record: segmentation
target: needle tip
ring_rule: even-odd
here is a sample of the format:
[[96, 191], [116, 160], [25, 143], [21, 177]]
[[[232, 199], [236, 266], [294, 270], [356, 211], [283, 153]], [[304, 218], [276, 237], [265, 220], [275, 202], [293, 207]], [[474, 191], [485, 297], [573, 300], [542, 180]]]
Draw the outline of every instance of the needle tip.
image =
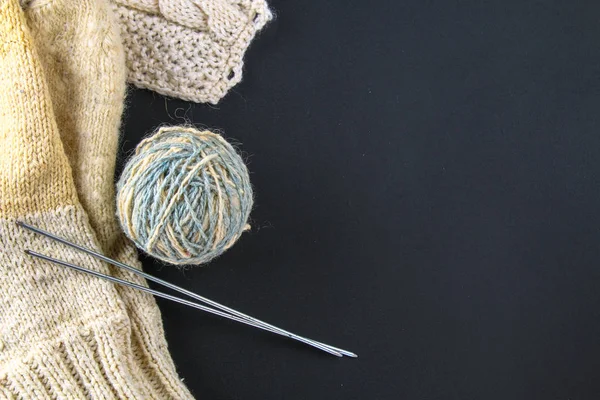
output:
[[22, 221], [18, 220], [15, 222], [17, 226], [24, 227], [24, 223]]

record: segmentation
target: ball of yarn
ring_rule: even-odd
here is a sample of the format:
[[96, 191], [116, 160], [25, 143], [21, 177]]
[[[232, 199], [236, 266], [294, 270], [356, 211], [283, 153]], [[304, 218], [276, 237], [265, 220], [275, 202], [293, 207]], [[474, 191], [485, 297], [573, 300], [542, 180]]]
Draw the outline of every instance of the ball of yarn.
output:
[[230, 144], [218, 134], [187, 127], [164, 127], [152, 136], [145, 139], [139, 144], [132, 158], [128, 161], [117, 185], [117, 207], [119, 220], [125, 233], [136, 245], [147, 253], [166, 262], [176, 264], [198, 264], [207, 262], [221, 254], [235, 243], [244, 230], [248, 229], [247, 221], [253, 204], [253, 196], [247, 169], [242, 159]]

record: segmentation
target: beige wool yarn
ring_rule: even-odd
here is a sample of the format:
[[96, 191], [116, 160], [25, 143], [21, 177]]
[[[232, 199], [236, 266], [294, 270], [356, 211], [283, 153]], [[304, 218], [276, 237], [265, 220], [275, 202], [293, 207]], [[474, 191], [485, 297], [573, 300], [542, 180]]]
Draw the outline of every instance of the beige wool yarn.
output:
[[152, 90], [164, 95], [195, 102], [207, 102], [215, 104], [242, 78], [243, 56], [251, 41], [259, 30], [271, 19], [272, 15], [265, 0], [111, 0], [121, 29], [121, 35], [125, 50], [128, 70], [128, 80], [136, 86]]

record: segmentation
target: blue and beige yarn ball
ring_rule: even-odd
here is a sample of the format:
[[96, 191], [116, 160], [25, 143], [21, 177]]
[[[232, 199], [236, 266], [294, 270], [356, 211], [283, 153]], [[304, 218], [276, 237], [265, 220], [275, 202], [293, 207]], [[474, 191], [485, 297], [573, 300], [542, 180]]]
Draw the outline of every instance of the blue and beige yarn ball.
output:
[[249, 228], [247, 223], [253, 203], [253, 195], [247, 169], [241, 157], [229, 143], [219, 135], [208, 131], [201, 131], [188, 127], [162, 127], [156, 134], [143, 140], [138, 146], [132, 158], [128, 161], [117, 185], [117, 213], [124, 232], [136, 245], [147, 253], [163, 261], [174, 264], [198, 264], [205, 263], [218, 256], [234, 244], [244, 230]]

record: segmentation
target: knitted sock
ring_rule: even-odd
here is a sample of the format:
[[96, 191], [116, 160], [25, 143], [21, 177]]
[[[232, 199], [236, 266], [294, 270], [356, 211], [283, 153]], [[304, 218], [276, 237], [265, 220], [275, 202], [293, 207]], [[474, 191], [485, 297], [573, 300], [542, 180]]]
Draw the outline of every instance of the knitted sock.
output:
[[[140, 267], [135, 249], [124, 237], [115, 219], [114, 200], [114, 174], [119, 128], [125, 93], [125, 64], [119, 36], [106, 5], [100, 0], [55, 0], [47, 4], [33, 4], [26, 9], [27, 20], [37, 46], [51, 91], [53, 108], [70, 163], [80, 201], [89, 218], [103, 253], [124, 263]], [[131, 345], [137, 374], [143, 375], [161, 397], [184, 398], [192, 396], [178, 378], [167, 348], [159, 310], [153, 298], [133, 289], [118, 286], [116, 289], [125, 305], [131, 322]], [[113, 275], [145, 285], [145, 280], [120, 269], [109, 267]]]
[[[157, 390], [157, 383], [145, 374], [140, 374], [138, 347], [132, 342], [136, 336], [126, 301], [113, 284], [35, 259], [24, 254], [24, 249], [31, 249], [105, 273], [110, 273], [108, 266], [71, 249], [17, 227], [14, 220], [23, 220], [101, 252], [100, 244], [79, 201], [73, 176], [54, 115], [48, 84], [22, 10], [17, 0], [5, 0], [0, 3], [0, 147], [3, 151], [0, 157], [0, 305], [0, 398], [156, 398], [179, 397], [164, 387]], [[173, 366], [159, 358], [151, 360], [157, 367], [171, 373]], [[160, 330], [160, 325], [145, 325], [146, 331]], [[153, 302], [151, 296], [144, 295], [146, 304]]]
[[156, 91], [162, 94], [196, 102], [209, 102], [215, 104], [242, 78], [243, 56], [251, 41], [259, 30], [271, 19], [272, 15], [265, 0], [111, 0], [120, 25], [126, 56], [129, 81], [139, 87]]

